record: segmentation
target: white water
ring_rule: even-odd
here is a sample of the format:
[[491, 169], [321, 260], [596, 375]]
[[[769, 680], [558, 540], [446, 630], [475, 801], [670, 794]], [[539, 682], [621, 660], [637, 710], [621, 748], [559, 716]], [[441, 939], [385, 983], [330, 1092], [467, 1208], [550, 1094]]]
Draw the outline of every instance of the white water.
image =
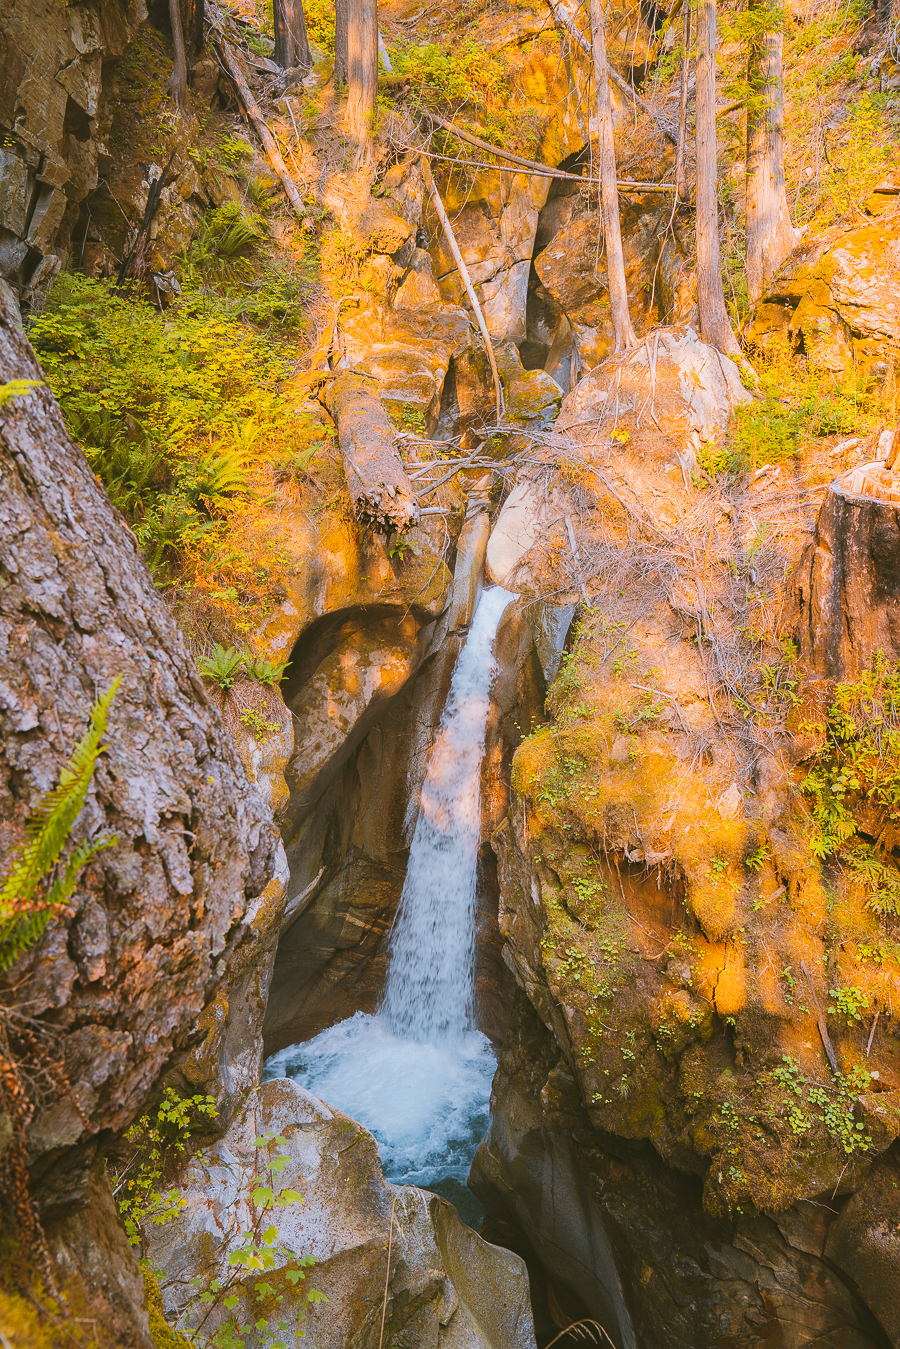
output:
[[276, 1054], [266, 1064], [266, 1077], [289, 1075], [317, 1096], [351, 1115], [372, 1131], [379, 1143], [387, 1178], [441, 1190], [456, 1200], [465, 1199], [465, 1180], [475, 1148], [485, 1130], [495, 1060], [487, 1039], [474, 1028], [474, 934], [477, 859], [481, 817], [480, 775], [492, 684], [497, 668], [492, 649], [500, 619], [513, 596], [497, 586], [482, 592], [465, 645], [457, 662], [438, 732], [428, 759], [404, 886], [391, 938], [389, 970], [382, 1005], [375, 1016], [359, 1013], [309, 1041]]

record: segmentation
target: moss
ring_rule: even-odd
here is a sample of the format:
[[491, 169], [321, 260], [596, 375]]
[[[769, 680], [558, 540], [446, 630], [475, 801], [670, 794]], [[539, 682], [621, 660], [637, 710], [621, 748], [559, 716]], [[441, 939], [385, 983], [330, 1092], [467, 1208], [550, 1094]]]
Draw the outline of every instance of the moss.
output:
[[144, 1265], [143, 1274], [149, 1318], [151, 1336], [156, 1349], [191, 1349], [190, 1342], [167, 1322], [164, 1315], [163, 1299], [157, 1275]]

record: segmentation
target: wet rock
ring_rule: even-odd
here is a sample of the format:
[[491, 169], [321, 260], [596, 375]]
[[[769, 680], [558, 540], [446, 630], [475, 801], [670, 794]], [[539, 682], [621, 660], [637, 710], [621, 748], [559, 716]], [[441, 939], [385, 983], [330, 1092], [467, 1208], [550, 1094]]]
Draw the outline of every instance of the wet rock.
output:
[[[186, 1204], [171, 1221], [152, 1230], [149, 1257], [163, 1270], [162, 1289], [167, 1315], [196, 1326], [209, 1309], [198, 1301], [191, 1280], [231, 1279], [228, 1256], [240, 1246], [258, 1213], [251, 1192], [270, 1155], [283, 1154], [288, 1162], [275, 1181], [274, 1190], [299, 1190], [304, 1202], [276, 1206], [266, 1218], [278, 1230], [271, 1246], [275, 1265], [268, 1277], [285, 1291], [277, 1313], [293, 1334], [301, 1330], [318, 1349], [360, 1349], [377, 1341], [384, 1320], [384, 1349], [412, 1343], [431, 1349], [534, 1349], [526, 1270], [518, 1257], [485, 1242], [462, 1224], [449, 1203], [412, 1187], [390, 1187], [383, 1180], [376, 1142], [362, 1127], [285, 1078], [264, 1083], [221, 1141], [193, 1156], [181, 1183]], [[281, 1273], [303, 1255], [315, 1260], [294, 1294]], [[252, 1272], [236, 1281], [235, 1292], [249, 1302], [258, 1276]], [[214, 1333], [229, 1317], [220, 1303], [213, 1307], [204, 1329]], [[329, 1299], [304, 1311], [304, 1294], [311, 1286]], [[261, 1148], [256, 1139], [278, 1139]]]

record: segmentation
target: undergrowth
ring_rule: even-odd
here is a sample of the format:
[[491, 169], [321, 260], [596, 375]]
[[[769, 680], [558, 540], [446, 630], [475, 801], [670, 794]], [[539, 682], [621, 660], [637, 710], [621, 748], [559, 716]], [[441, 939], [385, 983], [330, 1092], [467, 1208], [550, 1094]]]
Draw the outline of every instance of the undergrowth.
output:
[[[812, 824], [811, 850], [818, 859], [840, 859], [865, 892], [867, 907], [879, 914], [900, 915], [900, 874], [892, 854], [892, 845], [900, 833], [900, 666], [892, 665], [879, 653], [858, 681], [838, 684], [824, 721], [809, 728], [825, 738], [802, 785], [810, 807]], [[859, 831], [858, 811], [872, 806], [888, 825], [875, 840]]]
[[262, 289], [236, 297], [231, 282], [219, 294], [203, 278], [223, 229], [234, 227], [233, 215], [214, 215], [207, 243], [187, 261], [183, 292], [162, 314], [137, 297], [116, 293], [109, 283], [72, 274], [59, 277], [29, 334], [69, 426], [116, 505], [128, 519], [158, 584], [185, 583], [209, 596], [240, 631], [249, 631], [284, 594], [285, 541], [272, 514], [280, 483], [302, 469], [324, 442], [324, 432], [312, 409], [283, 396], [282, 383], [292, 370], [292, 353], [253, 327], [251, 316], [269, 323], [278, 297]]

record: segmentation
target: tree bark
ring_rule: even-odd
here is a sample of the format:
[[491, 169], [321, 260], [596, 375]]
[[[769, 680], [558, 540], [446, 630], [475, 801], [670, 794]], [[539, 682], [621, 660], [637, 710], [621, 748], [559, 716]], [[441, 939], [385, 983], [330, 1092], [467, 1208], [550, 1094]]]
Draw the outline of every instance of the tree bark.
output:
[[357, 164], [364, 157], [371, 135], [377, 95], [378, 51], [377, 0], [347, 0], [347, 39], [348, 95], [345, 125], [346, 135], [357, 147]]
[[[767, 29], [751, 37], [748, 61], [748, 83], [751, 91], [747, 114], [746, 157], [746, 268], [749, 299], [753, 305], [760, 299], [765, 287], [794, 245], [796, 235], [791, 223], [785, 183], [783, 141], [783, 79], [782, 56], [783, 35], [779, 19], [770, 14]], [[748, 12], [763, 17], [771, 8], [770, 0], [748, 0]]]
[[718, 223], [715, 53], [716, 49], [716, 0], [701, 0], [698, 18], [698, 40], [696, 94], [696, 220], [698, 284], [701, 334], [705, 342], [730, 355], [739, 353], [740, 349], [725, 305]]
[[419, 522], [419, 506], [395, 445], [396, 432], [371, 377], [355, 371], [340, 371], [323, 385], [319, 397], [337, 426], [339, 446], [354, 512], [360, 522], [385, 535], [403, 534]]
[[341, 88], [347, 84], [348, 74], [348, 0], [335, 0], [335, 39], [334, 80], [336, 89]]
[[691, 5], [687, 2], [684, 6], [683, 17], [681, 79], [679, 105], [678, 139], [675, 170], [675, 184], [676, 200], [685, 201], [688, 197], [688, 191], [685, 170], [686, 122], [690, 59], [691, 29]]
[[303, 0], [274, 0], [273, 7], [275, 42], [274, 61], [285, 70], [297, 67], [308, 69], [311, 63]]
[[613, 333], [613, 352], [621, 352], [637, 344], [637, 339], [630, 317], [622, 246], [612, 114], [603, 12], [601, 0], [591, 0], [590, 8], [594, 78], [600, 138], [601, 209], [606, 249], [608, 282]]
[[[266, 911], [258, 897], [271, 876], [277, 838], [268, 807], [251, 787], [234, 746], [198, 675], [169, 607], [156, 590], [126, 522], [112, 506], [81, 450], [72, 442], [50, 390], [44, 384], [0, 408], [0, 748], [0, 869], [5, 876], [11, 851], [23, 842], [25, 821], [41, 793], [51, 787], [86, 727], [91, 703], [120, 674], [123, 680], [110, 708], [106, 744], [72, 840], [117, 837], [81, 874], [70, 905], [58, 912], [37, 944], [0, 976], [0, 1009], [22, 1011], [37, 1029], [50, 1028], [84, 1120], [62, 1091], [38, 1101], [30, 1136], [32, 1190], [41, 1207], [63, 1210], [82, 1201], [100, 1156], [145, 1106], [155, 1084], [197, 1037], [198, 1017], [242, 945], [259, 940], [253, 925]], [[43, 371], [0, 296], [0, 385], [16, 377], [41, 381]]]
[[174, 53], [172, 74], [169, 81], [168, 90], [183, 113], [188, 109], [188, 75], [187, 58], [180, 0], [169, 0], [169, 13]]

